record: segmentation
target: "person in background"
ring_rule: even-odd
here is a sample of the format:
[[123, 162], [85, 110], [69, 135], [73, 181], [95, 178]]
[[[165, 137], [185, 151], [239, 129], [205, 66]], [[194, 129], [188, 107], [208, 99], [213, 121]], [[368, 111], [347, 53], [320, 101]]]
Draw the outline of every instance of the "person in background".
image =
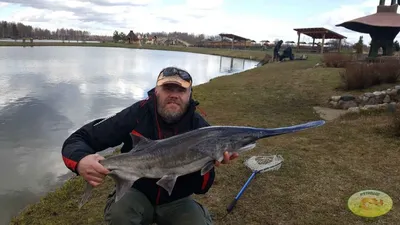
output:
[[280, 58], [279, 51], [283, 42], [283, 40], [279, 40], [281, 41], [278, 41], [274, 48], [273, 53], [274, 51], [273, 55], [274, 53], [273, 59], [274, 63], [275, 61], [279, 61]]

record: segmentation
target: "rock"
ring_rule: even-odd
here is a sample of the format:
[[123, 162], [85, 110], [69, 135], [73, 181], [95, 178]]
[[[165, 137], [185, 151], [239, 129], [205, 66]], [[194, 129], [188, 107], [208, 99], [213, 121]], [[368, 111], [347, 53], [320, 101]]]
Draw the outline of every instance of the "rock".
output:
[[354, 100], [348, 101], [339, 100], [338, 104], [338, 108], [345, 109], [347, 109], [351, 107], [356, 107], [358, 106], [356, 102]]
[[394, 101], [398, 102], [400, 99], [400, 88], [399, 90], [395, 89], [393, 89], [389, 94], [390, 97], [392, 101]]
[[337, 108], [338, 104], [338, 102], [336, 101], [330, 101], [329, 103], [333, 108]]
[[377, 107], [379, 109], [387, 109], [389, 104], [387, 103], [381, 103], [383, 104], [378, 104]]
[[360, 112], [360, 108], [358, 107], [352, 107], [348, 108], [348, 111], [352, 113], [359, 113]]
[[341, 96], [340, 99], [341, 100], [346, 101], [350, 101], [355, 100], [355, 97], [351, 95], [343, 95], [345, 96]]
[[364, 94], [364, 96], [368, 97], [372, 97], [376, 96], [372, 93], [368, 92]]
[[365, 111], [371, 110], [374, 110], [379, 109], [378, 105], [366, 105], [362, 107], [359, 109]]
[[329, 121], [331, 121], [349, 112], [347, 110], [333, 109], [321, 107], [316, 106], [312, 108], [314, 109], [314, 111], [323, 119]]
[[398, 85], [393, 88], [389, 88], [385, 90], [381, 91], [367, 92], [359, 96], [355, 96], [348, 94], [340, 96], [331, 96], [329, 103], [329, 105], [336, 109], [342, 109], [351, 112], [358, 112], [362, 110], [389, 109], [387, 108], [400, 106], [400, 85]]
[[383, 101], [386, 95], [380, 95], [375, 97], [377, 101], [377, 104], [379, 104], [383, 103]]
[[393, 96], [398, 94], [398, 90], [397, 89], [393, 89], [387, 92], [392, 98]]
[[387, 94], [383, 100], [384, 103], [389, 103], [391, 100], [389, 95], [388, 96]]
[[371, 97], [373, 98], [369, 98], [365, 103], [365, 105], [372, 105], [379, 104], [379, 99], [375, 97]]
[[381, 92], [380, 91], [376, 91], [372, 93], [376, 96], [380, 96], [381, 94]]
[[361, 99], [362, 103], [368, 102], [369, 98], [370, 97], [364, 96], [363, 95]]
[[397, 107], [396, 106], [396, 102], [392, 102], [388, 104], [387, 109], [389, 112], [395, 112]]

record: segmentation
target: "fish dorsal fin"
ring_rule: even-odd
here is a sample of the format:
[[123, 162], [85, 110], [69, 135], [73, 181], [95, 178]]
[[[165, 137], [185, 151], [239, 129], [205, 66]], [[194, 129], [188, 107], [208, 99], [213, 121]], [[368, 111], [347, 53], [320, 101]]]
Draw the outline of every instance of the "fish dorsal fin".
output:
[[133, 149], [130, 151], [134, 152], [146, 145], [148, 145], [154, 142], [154, 141], [143, 136], [135, 135], [131, 133], [130, 136], [131, 136]]
[[135, 144], [138, 145], [142, 145], [147, 144], [152, 142], [152, 140], [147, 138], [143, 136], [136, 135], [131, 133], [131, 135], [130, 133], [134, 146]]

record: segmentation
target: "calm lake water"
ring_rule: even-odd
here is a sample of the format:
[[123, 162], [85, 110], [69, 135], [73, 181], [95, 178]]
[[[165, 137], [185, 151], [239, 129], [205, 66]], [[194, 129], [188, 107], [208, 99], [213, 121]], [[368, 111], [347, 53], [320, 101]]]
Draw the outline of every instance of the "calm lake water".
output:
[[69, 172], [62, 162], [61, 155], [61, 146], [66, 137], [85, 123], [96, 118], [108, 116], [147, 96], [147, 91], [153, 87], [159, 71], [164, 67], [174, 65], [188, 70], [193, 76], [195, 85], [207, 82], [212, 78], [254, 68], [257, 62], [248, 60], [236, 59], [191, 53], [115, 48], [81, 47], [0, 47], [0, 209], [0, 224], [7, 224], [11, 217], [28, 204], [36, 201], [41, 196], [59, 184], [61, 178]]

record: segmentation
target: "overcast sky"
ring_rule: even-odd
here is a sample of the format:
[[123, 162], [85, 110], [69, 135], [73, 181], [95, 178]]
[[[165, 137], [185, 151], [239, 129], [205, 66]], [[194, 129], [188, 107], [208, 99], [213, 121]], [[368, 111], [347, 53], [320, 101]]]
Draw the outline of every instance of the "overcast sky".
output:
[[[166, 31], [180, 31], [216, 35], [222, 32], [235, 34], [258, 41], [280, 39], [297, 41], [297, 35], [293, 28], [314, 27], [324, 27], [335, 31], [348, 37], [348, 41], [353, 42], [357, 41], [360, 35], [364, 35], [364, 41], [369, 42], [369, 35], [350, 31], [344, 28], [334, 26], [339, 23], [376, 12], [379, 0], [307, 0], [303, 1], [293, 0], [281, 0], [277, 1], [267, 0], [140, 0], [70, 0], [66, 1], [56, 0], [0, 0], [0, 20], [13, 21], [53, 30], [60, 27], [89, 30], [92, 34], [111, 35], [115, 29], [126, 33], [130, 30], [137, 32]], [[307, 42], [311, 40], [302, 34], [301, 41]], [[390, 1], [386, 1], [388, 5]]]

